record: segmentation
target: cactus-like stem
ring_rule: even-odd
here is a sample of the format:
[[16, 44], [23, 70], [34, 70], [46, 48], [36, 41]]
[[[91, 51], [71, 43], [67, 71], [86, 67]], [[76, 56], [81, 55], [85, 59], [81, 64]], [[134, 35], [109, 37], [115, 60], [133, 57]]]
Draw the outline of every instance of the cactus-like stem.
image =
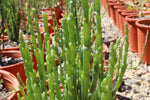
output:
[[121, 71], [119, 75], [116, 83], [113, 89], [113, 93], [112, 91], [113, 95], [112, 93], [113, 97], [121, 84], [123, 77], [124, 74], [126, 70], [127, 66], [127, 55], [129, 46], [128, 39], [128, 29], [126, 24], [126, 34], [124, 38], [125, 42], [124, 47], [124, 52], [121, 54], [123, 54], [122, 57], [122, 63], [120, 65], [120, 69]]
[[39, 28], [38, 17], [37, 19], [36, 10], [34, 9], [32, 10], [34, 17], [34, 21], [37, 33], [38, 44], [40, 49], [42, 50], [42, 43], [41, 34]]
[[90, 84], [90, 69], [89, 71], [90, 67], [90, 48], [89, 50], [91, 43], [90, 44], [91, 33], [90, 35], [91, 27], [89, 21], [89, 11], [88, 0], [81, 0], [83, 11], [83, 17], [84, 21], [83, 24], [83, 33], [84, 31], [83, 35], [84, 33], [83, 38], [84, 36], [83, 40], [84, 39], [82, 50], [83, 50], [83, 67], [81, 81], [81, 99], [83, 100], [87, 100], [88, 98], [88, 91]]

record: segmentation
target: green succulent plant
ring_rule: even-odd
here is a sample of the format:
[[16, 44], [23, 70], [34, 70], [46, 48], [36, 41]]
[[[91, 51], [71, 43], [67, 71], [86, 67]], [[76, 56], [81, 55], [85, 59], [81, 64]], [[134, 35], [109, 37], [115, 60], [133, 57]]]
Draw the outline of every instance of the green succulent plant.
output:
[[[26, 83], [27, 95], [22, 89], [21, 91], [23, 95], [21, 98], [18, 93], [18, 99], [21, 100], [49, 100], [47, 99], [54, 100], [115, 100], [116, 98], [115, 94], [121, 84], [123, 77], [127, 67], [128, 40], [128, 30], [126, 27], [126, 34], [122, 43], [119, 38], [116, 44], [111, 44], [110, 54], [108, 66], [108, 72], [104, 72], [103, 57], [102, 29], [101, 24], [101, 17], [102, 19], [101, 11], [100, 0], [94, 0], [93, 3], [89, 4], [90, 0], [81, 0], [82, 10], [82, 17], [83, 19], [81, 23], [79, 23], [81, 16], [78, 16], [77, 11], [76, 4], [76, 0], [66, 0], [67, 11], [63, 18], [62, 25], [62, 29], [61, 33], [55, 33], [55, 35], [52, 46], [50, 46], [50, 35], [48, 31], [47, 15], [43, 13], [44, 26], [45, 30], [44, 39], [44, 44], [42, 44], [41, 36], [39, 31], [38, 22], [35, 9], [33, 9], [34, 23], [36, 27], [37, 33], [37, 42], [33, 29], [32, 19], [30, 15], [29, 8], [26, 8], [28, 20], [29, 27], [31, 32], [31, 39], [34, 47], [33, 52], [36, 57], [37, 62], [38, 72], [35, 71], [33, 67], [32, 57], [27, 44], [24, 43], [22, 35], [20, 35], [20, 50], [23, 58], [25, 71], [27, 78]], [[92, 25], [91, 21], [93, 15], [96, 19], [95, 24], [96, 29], [95, 30], [96, 36], [94, 52], [93, 54], [91, 51], [92, 40], [91, 35]], [[55, 59], [58, 59], [60, 68], [56, 66]], [[44, 54], [46, 54], [46, 70], [44, 64]], [[61, 92], [60, 82], [62, 84], [64, 92]], [[49, 89], [46, 88], [46, 78], [47, 80]], [[95, 59], [94, 60], [91, 66], [91, 58]], [[119, 55], [117, 55], [117, 50], [119, 50]], [[61, 52], [60, 52], [58, 48], [61, 48]], [[61, 61], [63, 61], [63, 68]], [[43, 52], [45, 48], [46, 52]], [[112, 85], [113, 80], [114, 84]], [[94, 16], [93, 11], [95, 14]], [[46, 93], [49, 92], [49, 94]]]

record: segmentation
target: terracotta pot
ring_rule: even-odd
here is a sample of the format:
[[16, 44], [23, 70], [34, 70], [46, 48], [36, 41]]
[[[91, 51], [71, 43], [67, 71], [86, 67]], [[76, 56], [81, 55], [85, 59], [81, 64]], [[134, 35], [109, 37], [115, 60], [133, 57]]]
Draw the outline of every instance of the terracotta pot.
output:
[[[128, 14], [127, 13], [135, 12], [135, 10], [131, 10], [121, 9], [123, 10], [119, 10], [119, 14], [121, 19], [120, 24], [121, 28], [120, 26], [121, 31], [121, 35], [124, 36], [125, 34], [125, 26], [126, 22], [125, 18]], [[125, 13], [127, 14], [124, 14]]]
[[[4, 35], [4, 42], [9, 40], [8, 36]], [[0, 36], [0, 43], [3, 39], [3, 36]]]
[[[11, 73], [16, 77], [17, 77], [17, 73], [19, 73], [24, 83], [25, 83], [26, 78], [23, 64], [23, 61], [22, 61], [20, 62], [19, 62], [15, 64], [5, 66], [1, 67], [0, 66], [0, 70], [3, 70], [7, 71]], [[3, 51], [1, 52], [2, 56], [10, 57], [19, 58], [21, 57], [21, 55], [20, 51]]]
[[127, 22], [125, 18], [126, 16], [135, 15], [137, 14], [133, 14], [137, 11], [133, 10], [126, 10], [128, 11], [123, 11], [121, 14], [123, 21], [121, 25], [121, 32], [123, 37], [125, 34], [125, 25]]
[[2, 50], [5, 51], [15, 51], [13, 50], [18, 51], [19, 51], [19, 47], [14, 47], [8, 48], [6, 47]]
[[135, 24], [135, 23], [138, 19], [137, 20], [138, 16], [139, 15], [134, 15], [130, 16], [126, 16], [127, 24], [128, 24], [128, 28], [130, 28], [128, 35], [129, 39], [128, 38], [129, 43], [129, 47], [132, 52], [138, 52], [138, 45], [137, 41], [138, 43], [137, 36], [137, 28]]
[[113, 21], [114, 25], [117, 25], [116, 19], [116, 15], [114, 6], [121, 6], [125, 3], [109, 3], [110, 7], [111, 17]]
[[[13, 47], [9, 48], [7, 47], [3, 47], [5, 48], [0, 48], [0, 51], [6, 51], [15, 50], [19, 50], [19, 47]], [[4, 42], [5, 42], [9, 40], [8, 36], [4, 36]], [[0, 36], [0, 43], [2, 39], [1, 38]]]
[[[52, 14], [54, 18], [56, 13], [56, 15], [57, 23], [60, 17], [61, 11], [59, 6], [58, 6], [54, 8], [52, 8], [52, 13], [50, 9], [51, 8], [43, 9], [42, 11], [46, 12], [48, 15], [52, 17]], [[52, 23], [51, 23], [52, 25], [54, 24]]]
[[123, 5], [124, 6], [114, 6], [116, 17], [116, 24], [119, 30], [120, 30], [120, 24], [119, 26], [120, 21], [120, 17], [118, 11], [116, 10], [121, 9], [126, 9], [127, 7]]
[[125, 6], [118, 6], [121, 8], [116, 9], [116, 15], [118, 19], [117, 20], [117, 25], [119, 30], [121, 31], [121, 22], [122, 20], [121, 15], [121, 11], [127, 9], [127, 7]]
[[102, 6], [104, 7], [104, 0], [100, 0]]
[[[143, 50], [144, 42], [145, 44], [145, 38], [148, 30], [150, 34], [150, 17], [149, 19], [141, 19], [137, 21], [136, 22], [138, 37], [138, 57], [141, 58]], [[145, 46], [144, 56], [142, 60], [142, 62], [149, 64], [150, 64], [150, 35], [148, 37], [146, 48]]]
[[[110, 8], [111, 6], [109, 4], [112, 3], [116, 3], [118, 1], [112, 0], [103, 0], [106, 1], [105, 6], [108, 4], [108, 5], [107, 11], [109, 17], [111, 17], [111, 13]], [[105, 7], [104, 6], [104, 8], [105, 8]]]
[[[12, 74], [6, 71], [2, 70], [0, 70], [1, 79], [2, 79], [4, 83], [3, 83], [6, 88], [10, 91], [12, 92], [18, 89], [19, 85], [19, 83], [16, 77]], [[19, 100], [17, 98], [17, 94], [15, 93], [11, 93], [7, 98], [7, 100]]]
[[[14, 47], [4, 47], [4, 49], [2, 51], [19, 51], [19, 46], [14, 46]], [[27, 39], [27, 35], [23, 35], [23, 37], [24, 39]], [[29, 36], [30, 37], [30, 36]], [[0, 51], [1, 51], [1, 50]]]

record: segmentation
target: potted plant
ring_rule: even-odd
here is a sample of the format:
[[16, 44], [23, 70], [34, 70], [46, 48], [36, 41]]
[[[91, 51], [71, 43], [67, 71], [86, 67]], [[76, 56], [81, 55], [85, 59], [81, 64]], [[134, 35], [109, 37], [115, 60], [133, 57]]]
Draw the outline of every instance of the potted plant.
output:
[[[23, 99], [30, 100], [28, 99], [37, 100], [37, 99], [44, 100], [48, 100], [48, 96], [47, 91], [48, 91], [50, 100], [60, 99], [73, 99], [78, 100], [76, 99], [90, 100], [96, 98], [99, 100], [116, 100], [115, 94], [120, 85], [122, 81], [123, 76], [127, 67], [127, 61], [128, 41], [127, 32], [126, 34], [124, 44], [122, 44], [120, 48], [119, 45], [120, 40], [118, 40], [116, 45], [111, 44], [111, 50], [108, 67], [108, 72], [104, 74], [103, 57], [103, 51], [102, 38], [101, 25], [100, 0], [95, 0], [96, 24], [96, 36], [94, 53], [92, 54], [91, 49], [91, 19], [92, 11], [92, 4], [89, 9], [88, 2], [90, 1], [86, 0], [81, 0], [82, 8], [83, 11], [82, 14], [84, 20], [80, 23], [77, 22], [81, 16], [77, 17], [76, 10], [76, 0], [71, 0], [70, 3], [68, 1], [68, 5], [71, 4], [71, 10], [66, 13], [64, 17], [62, 22], [63, 32], [55, 36], [54, 39], [53, 45], [54, 46], [50, 47], [50, 37], [48, 32], [48, 28], [47, 15], [43, 13], [44, 26], [45, 30], [44, 41], [44, 47], [41, 42], [41, 38], [38, 38], [39, 47], [37, 47], [35, 39], [34, 33], [31, 33], [32, 37], [31, 38], [33, 42], [34, 50], [35, 55], [37, 60], [38, 74], [33, 68], [32, 57], [30, 54], [28, 46], [22, 41], [22, 35], [21, 40], [20, 48], [22, 55], [24, 63], [25, 72], [27, 77], [26, 83], [27, 95], [22, 90], [23, 97], [18, 96], [19, 100]], [[34, 32], [32, 23], [28, 8], [27, 7], [28, 22], [30, 26], [31, 32]], [[44, 50], [43, 46], [46, 50], [46, 60], [47, 70], [45, 70], [44, 63]], [[60, 66], [59, 70], [55, 63], [55, 58], [59, 58], [58, 59]], [[94, 61], [90, 70], [90, 64], [92, 55], [94, 59]], [[49, 89], [47, 90], [46, 85], [46, 77], [47, 75]], [[61, 93], [60, 81], [63, 86], [64, 92]], [[116, 49], [119, 49], [119, 56], [117, 57]], [[60, 62], [63, 58], [64, 68]], [[113, 77], [115, 77], [114, 85], [112, 87]], [[57, 50], [59, 46], [61, 48], [61, 52]], [[112, 75], [116, 72], [115, 76]], [[58, 36], [60, 40], [57, 40]], [[35, 23], [37, 20], [35, 18]], [[36, 16], [34, 13], [34, 17]], [[35, 12], [35, 10], [32, 11]]]
[[[25, 80], [25, 76], [24, 72], [23, 63], [20, 59], [19, 61], [21, 62], [16, 62], [15, 58], [16, 59], [17, 58], [21, 58], [21, 55], [19, 51], [7, 51], [3, 50], [4, 48], [5, 47], [1, 48], [0, 49], [0, 63], [1, 61], [0, 66], [1, 66], [0, 68], [1, 70], [5, 70], [12, 73], [13, 74], [15, 75], [13, 76], [17, 76], [17, 73], [21, 73], [20, 74], [22, 78], [24, 82]], [[2, 24], [1, 29], [1, 31], [3, 35], [2, 35], [3, 37], [5, 32], [6, 34], [7, 24], [8, 23], [6, 23], [8, 19], [7, 20], [8, 16], [8, 4], [13, 2], [11, 1], [12, 2], [8, 2], [8, 0], [4, 1], [1, 1], [1, 7], [0, 5], [1, 9], [0, 16], [2, 17], [1, 24], [2, 22], [1, 26]], [[12, 15], [12, 20], [13, 18], [13, 17], [16, 15]], [[3, 43], [0, 45], [4, 45], [4, 41]], [[16, 28], [17, 26], [16, 24], [16, 27], [13, 28]], [[12, 28], [14, 27], [10, 27]]]
[[[2, 9], [1, 12], [2, 19], [1, 21], [2, 25], [6, 26], [1, 28], [3, 29], [1, 30], [4, 35], [4, 31], [5, 32], [11, 41], [18, 41], [19, 37], [18, 38], [19, 34], [20, 24], [21, 17], [21, 13], [19, 12], [20, 10], [20, 5], [19, 7], [20, 0], [19, 2], [16, 0], [10, 0], [12, 1], [5, 0], [7, 1], [2, 1], [1, 4], [2, 5], [1, 8]], [[13, 48], [13, 50], [17, 50], [19, 49], [18, 47], [16, 48], [17, 47]], [[7, 47], [5, 47], [4, 49], [5, 51]]]
[[[5, 21], [6, 21], [6, 16], [8, 15], [6, 14], [7, 11], [6, 9], [4, 9], [6, 7], [6, 5], [2, 5], [7, 2], [6, 1], [0, 1], [0, 45], [2, 45], [2, 46], [0, 46], [0, 49], [3, 49], [4, 48], [4, 43], [6, 40], [8, 40], [8, 37], [5, 35], [5, 27], [6, 27]], [[1, 61], [1, 50], [0, 50], [0, 61]], [[1, 48], [2, 47], [2, 48]]]

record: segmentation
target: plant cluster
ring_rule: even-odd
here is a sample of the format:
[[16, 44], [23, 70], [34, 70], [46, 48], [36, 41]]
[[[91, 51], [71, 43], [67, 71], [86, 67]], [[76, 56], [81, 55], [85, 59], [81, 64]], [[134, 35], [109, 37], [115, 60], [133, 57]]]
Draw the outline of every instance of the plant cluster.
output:
[[139, 11], [139, 15], [140, 17], [144, 17], [145, 16], [144, 11], [148, 9], [149, 8], [144, 5], [146, 4], [148, 0], [131, 0], [127, 2], [127, 5], [129, 9], [134, 9], [138, 11]]
[[[55, 34], [52, 46], [50, 44], [50, 35], [48, 29], [47, 15], [43, 13], [43, 18], [45, 31], [44, 38], [44, 43], [42, 44], [41, 36], [39, 30], [38, 20], [35, 9], [33, 9], [32, 13], [34, 17], [34, 23], [36, 27], [37, 33], [37, 41], [34, 33], [32, 20], [28, 6], [26, 8], [28, 24], [31, 34], [31, 38], [33, 45], [33, 52], [31, 53], [27, 44], [24, 43], [22, 35], [20, 35], [20, 50], [23, 58], [25, 71], [27, 78], [25, 87], [20, 87], [23, 96], [21, 98], [18, 93], [18, 100], [48, 100], [48, 98], [51, 100], [115, 100], [116, 98], [115, 94], [121, 84], [123, 76], [126, 70], [127, 66], [128, 39], [128, 30], [126, 27], [126, 34], [122, 43], [119, 38], [116, 44], [111, 43], [109, 62], [107, 67], [108, 71], [104, 73], [103, 56], [102, 29], [101, 24], [101, 17], [102, 19], [101, 11], [100, 0], [94, 0], [93, 2], [89, 0], [81, 0], [81, 8], [82, 13], [78, 13], [77, 7], [76, 0], [66, 0], [66, 6], [67, 12], [63, 18], [62, 25], [62, 30], [60, 31], [54, 30]], [[93, 27], [90, 25], [95, 25], [94, 33], [96, 36], [94, 52], [92, 52], [91, 46], [93, 43], [91, 37], [91, 31]], [[32, 53], [36, 56], [38, 72], [34, 71], [32, 60]], [[62, 84], [64, 92], [61, 92], [60, 82]], [[44, 64], [44, 57], [46, 54], [46, 67]], [[95, 18], [96, 18], [95, 24], [90, 21]], [[59, 67], [57, 66], [55, 60], [58, 59]], [[24, 93], [24, 88], [26, 88], [28, 92]], [[83, 15], [81, 24], [80, 22], [82, 17], [77, 15]], [[48, 88], [47, 90], [46, 83], [48, 83]], [[91, 64], [92, 59], [93, 59], [93, 63]], [[116, 51], [119, 50], [119, 53]], [[90, 6], [90, 2], [92, 2]]]
[[[19, 31], [22, 31], [27, 32], [28, 30], [28, 28], [26, 24], [27, 20], [25, 10], [25, 4], [27, 3], [31, 5], [27, 7], [31, 8], [29, 9], [35, 8], [37, 12], [37, 17], [40, 12], [40, 10], [44, 8], [44, 6], [48, 0], [42, 0], [43, 1], [41, 4], [41, 0], [4, 0], [0, 0], [0, 43], [1, 47], [0, 48], [0, 52], [4, 49], [4, 36], [8, 36], [11, 41], [19, 42]], [[1, 60], [1, 55], [2, 57], [1, 52], [0, 54], [0, 62]], [[54, 1], [56, 2], [55, 0], [51, 0], [54, 2]], [[25, 34], [31, 33], [29, 32]], [[47, 4], [46, 8], [48, 6]]]

